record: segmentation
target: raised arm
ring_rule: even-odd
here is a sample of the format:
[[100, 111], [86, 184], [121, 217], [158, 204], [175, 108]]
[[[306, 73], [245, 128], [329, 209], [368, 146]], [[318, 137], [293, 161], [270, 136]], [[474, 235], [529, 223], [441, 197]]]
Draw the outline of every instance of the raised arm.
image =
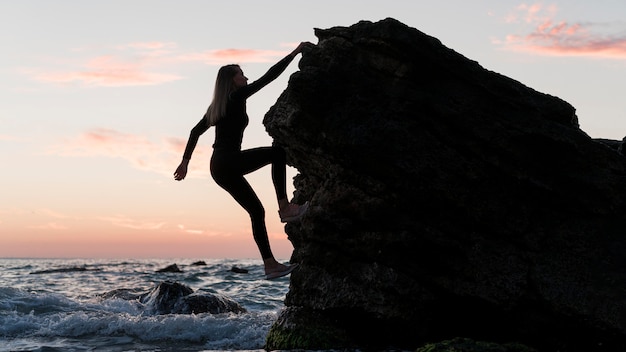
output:
[[206, 118], [203, 117], [192, 129], [184, 152], [182, 161], [181, 162], [174, 173], [174, 178], [178, 181], [183, 180], [186, 176], [188, 169], [188, 165], [194, 150], [201, 135], [208, 130], [209, 127]]
[[246, 99], [277, 78], [281, 74], [282, 74], [295, 57], [296, 55], [313, 46], [313, 44], [308, 42], [301, 42], [293, 51], [271, 67], [265, 74], [255, 81], [239, 89], [233, 93], [232, 98], [239, 99]]

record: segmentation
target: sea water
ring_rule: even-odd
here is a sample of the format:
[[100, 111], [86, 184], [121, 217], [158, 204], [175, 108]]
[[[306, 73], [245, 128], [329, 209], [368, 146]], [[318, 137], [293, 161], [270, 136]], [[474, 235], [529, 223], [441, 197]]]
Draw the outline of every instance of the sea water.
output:
[[[268, 281], [263, 278], [263, 267], [260, 260], [203, 260], [207, 265], [194, 265], [195, 259], [168, 260], [22, 259], [0, 259], [0, 351], [193, 351], [216, 350], [259, 350], [263, 348], [268, 331], [283, 307], [289, 284], [289, 277]], [[247, 313], [199, 314], [156, 314], [138, 300], [126, 300], [118, 298], [102, 299], [101, 294], [118, 289], [128, 289], [147, 293], [163, 281], [177, 282], [189, 286], [192, 290], [223, 294], [230, 297], [246, 309]], [[160, 273], [156, 271], [172, 264], [177, 264], [182, 273]], [[247, 270], [249, 273], [236, 273], [231, 270], [233, 266]]]

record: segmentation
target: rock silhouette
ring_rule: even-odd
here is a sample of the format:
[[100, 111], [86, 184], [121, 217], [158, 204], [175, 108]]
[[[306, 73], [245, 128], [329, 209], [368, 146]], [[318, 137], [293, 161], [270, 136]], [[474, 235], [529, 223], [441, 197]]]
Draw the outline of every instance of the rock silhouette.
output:
[[580, 129], [574, 107], [559, 98], [531, 89], [518, 81], [486, 69], [444, 45], [439, 40], [390, 18], [375, 23], [363, 21], [351, 26], [315, 30], [319, 45], [304, 54], [285, 91], [263, 119], [268, 132], [286, 151], [289, 163], [300, 171], [295, 180], [297, 202], [311, 201], [309, 211], [300, 222], [286, 225], [286, 231], [295, 248], [292, 260], [300, 263], [300, 269], [292, 274], [285, 310], [268, 334], [267, 349], [388, 348], [415, 348], [427, 342], [463, 337], [498, 342], [520, 342], [539, 350], [584, 351], [624, 350], [626, 343], [626, 160], [611, 143], [595, 141]]

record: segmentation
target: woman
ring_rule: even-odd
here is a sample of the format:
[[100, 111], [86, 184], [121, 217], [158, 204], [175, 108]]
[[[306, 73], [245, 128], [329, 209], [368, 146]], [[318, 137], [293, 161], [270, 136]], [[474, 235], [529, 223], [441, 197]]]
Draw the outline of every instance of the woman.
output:
[[220, 68], [216, 80], [213, 99], [205, 115], [191, 131], [182, 160], [174, 174], [176, 181], [183, 180], [187, 173], [189, 161], [200, 136], [212, 126], [215, 126], [215, 136], [214, 149], [210, 164], [211, 174], [216, 183], [232, 195], [237, 202], [248, 212], [251, 218], [253, 235], [264, 262], [266, 278], [272, 279], [288, 275], [297, 265], [286, 266], [276, 261], [271, 250], [265, 224], [265, 211], [259, 199], [244, 177], [244, 175], [271, 163], [273, 184], [277, 195], [281, 222], [289, 222], [299, 219], [307, 209], [308, 203], [301, 205], [290, 203], [287, 198], [286, 189], [286, 163], [284, 150], [276, 146], [256, 148], [241, 151], [243, 132], [249, 121], [246, 111], [246, 99], [280, 76], [298, 53], [313, 44], [304, 41], [288, 55], [273, 66], [260, 78], [249, 85], [239, 65], [227, 65]]

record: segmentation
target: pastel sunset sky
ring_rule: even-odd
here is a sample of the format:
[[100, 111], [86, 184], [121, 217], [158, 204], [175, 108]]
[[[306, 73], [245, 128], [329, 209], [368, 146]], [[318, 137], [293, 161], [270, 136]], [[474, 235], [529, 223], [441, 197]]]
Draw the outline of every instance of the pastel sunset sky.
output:
[[[180, 160], [189, 132], [209, 105], [217, 68], [226, 63], [239, 63], [252, 82], [301, 41], [317, 42], [312, 29], [351, 25], [361, 20], [377, 21], [390, 16], [441, 40], [444, 44], [485, 67], [515, 79], [539, 91], [563, 98], [575, 107], [583, 130], [593, 137], [621, 139], [626, 135], [626, 2], [622, 0], [568, 0], [529, 2], [505, 0], [452, 1], [430, 0], [346, 1], [336, 0], [210, 1], [115, 0], [105, 1], [57, 0], [0, 1], [0, 76], [0, 257], [143, 258], [260, 258], [250, 230], [249, 216], [209, 177], [208, 166], [214, 130], [203, 135], [193, 156], [187, 180], [175, 182], [172, 175]], [[251, 121], [244, 138], [244, 149], [272, 144], [260, 121], [287, 85], [288, 76], [298, 69], [294, 61], [283, 75], [247, 102]], [[289, 258], [292, 247], [277, 216], [269, 166], [247, 177], [265, 204], [270, 241], [277, 258]], [[298, 172], [289, 168], [289, 180]]]

